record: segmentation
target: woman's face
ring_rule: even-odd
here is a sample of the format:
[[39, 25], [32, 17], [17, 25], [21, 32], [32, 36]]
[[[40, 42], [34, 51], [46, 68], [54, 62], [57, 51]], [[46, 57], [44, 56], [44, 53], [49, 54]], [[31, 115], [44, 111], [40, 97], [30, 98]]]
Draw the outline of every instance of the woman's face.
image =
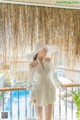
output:
[[45, 57], [47, 54], [47, 48], [44, 48], [38, 52], [38, 55], [42, 57]]

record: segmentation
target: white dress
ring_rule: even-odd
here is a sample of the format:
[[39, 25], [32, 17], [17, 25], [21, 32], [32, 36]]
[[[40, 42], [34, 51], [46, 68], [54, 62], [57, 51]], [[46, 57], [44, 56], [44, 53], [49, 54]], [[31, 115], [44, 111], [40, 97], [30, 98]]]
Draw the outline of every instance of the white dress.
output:
[[33, 99], [37, 100], [36, 101], [35, 105], [38, 106], [44, 106], [50, 104], [54, 104], [54, 103], [56, 99], [56, 87], [60, 87], [61, 84], [60, 83], [57, 79], [54, 73], [52, 76], [52, 64], [50, 59], [50, 61], [46, 61], [44, 58], [43, 60], [44, 70], [42, 66], [38, 61], [38, 63], [35, 67], [31, 68], [30, 67], [29, 76], [29, 80], [30, 82], [35, 81], [37, 82], [34, 84], [32, 84], [31, 95], [31, 99], [35, 100]]

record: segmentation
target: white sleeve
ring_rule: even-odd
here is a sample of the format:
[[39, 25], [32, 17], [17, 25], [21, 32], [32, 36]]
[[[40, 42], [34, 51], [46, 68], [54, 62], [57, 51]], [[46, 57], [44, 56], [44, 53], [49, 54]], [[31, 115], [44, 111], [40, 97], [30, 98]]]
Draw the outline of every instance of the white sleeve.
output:
[[56, 88], [60, 88], [61, 87], [61, 83], [58, 79], [53, 69], [52, 60], [50, 64], [51, 66], [51, 79], [52, 83]]
[[28, 88], [31, 89], [32, 89], [32, 85], [34, 77], [34, 68], [29, 68], [28, 79]]
[[61, 87], [61, 83], [58, 79], [55, 73], [55, 72], [52, 71], [52, 81], [53, 85], [57, 88], [60, 88]]
[[34, 78], [35, 74], [35, 67], [31, 68], [29, 68], [29, 72], [28, 77], [29, 80], [28, 85], [28, 89], [32, 90], [31, 91], [31, 99], [34, 99], [35, 97], [35, 87], [34, 82], [35, 76]]

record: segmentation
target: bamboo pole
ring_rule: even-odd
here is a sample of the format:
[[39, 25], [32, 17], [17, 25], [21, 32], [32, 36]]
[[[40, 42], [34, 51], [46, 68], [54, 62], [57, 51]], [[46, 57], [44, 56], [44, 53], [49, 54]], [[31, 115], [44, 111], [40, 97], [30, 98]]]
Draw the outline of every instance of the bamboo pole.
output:
[[[27, 88], [23, 87], [24, 88], [20, 87], [18, 87], [14, 88], [16, 87], [12, 88], [8, 88], [4, 87], [6, 88], [0, 88], [0, 92], [8, 91], [19, 90], [27, 90]], [[63, 84], [64, 88], [69, 87], [80, 87], [80, 84], [64, 84], [64, 86]]]

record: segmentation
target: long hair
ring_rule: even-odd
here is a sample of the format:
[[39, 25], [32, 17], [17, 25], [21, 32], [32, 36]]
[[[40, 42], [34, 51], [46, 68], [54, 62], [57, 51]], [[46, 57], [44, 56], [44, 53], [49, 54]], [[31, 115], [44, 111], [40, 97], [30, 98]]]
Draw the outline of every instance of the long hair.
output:
[[38, 55], [38, 53], [35, 53], [37, 54], [33, 57], [33, 61], [35, 61], [37, 59]]

